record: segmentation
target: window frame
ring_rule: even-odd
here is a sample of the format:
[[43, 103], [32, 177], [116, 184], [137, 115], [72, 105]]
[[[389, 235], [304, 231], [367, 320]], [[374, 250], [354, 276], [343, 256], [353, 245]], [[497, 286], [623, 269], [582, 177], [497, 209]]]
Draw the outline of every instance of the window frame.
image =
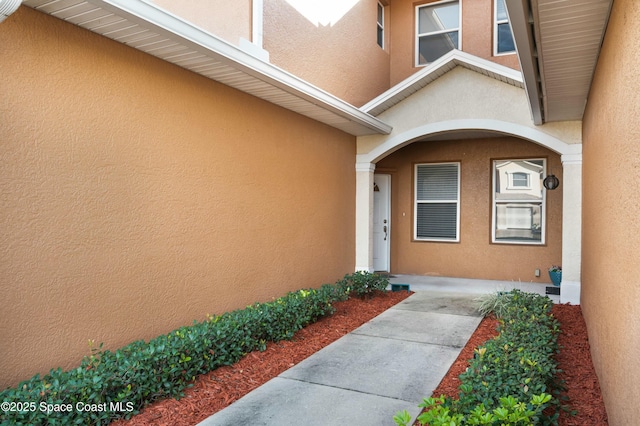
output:
[[[521, 245], [546, 246], [546, 231], [547, 211], [546, 195], [547, 191], [542, 184], [543, 177], [546, 176], [548, 161], [547, 157], [528, 157], [524, 158], [511, 158], [491, 159], [491, 209], [491, 243], [505, 245]], [[541, 198], [539, 202], [540, 204], [540, 241], [534, 240], [496, 239], [497, 215], [497, 203], [505, 204], [505, 208], [513, 208], [519, 204], [528, 205], [539, 203], [529, 200], [496, 200], [496, 177], [497, 173], [496, 166], [499, 162], [507, 162], [509, 161], [524, 161], [528, 162], [537, 161], [542, 161], [542, 169], [540, 173]], [[532, 179], [530, 174], [529, 174], [527, 187], [517, 186], [513, 186], [513, 173], [509, 173], [506, 185], [506, 189], [532, 189]], [[505, 216], [505, 221], [508, 220]]]
[[385, 33], [384, 29], [385, 23], [385, 7], [379, 0], [377, 3], [377, 15], [376, 19], [377, 23], [377, 32], [376, 34], [377, 38], [376, 42], [378, 46], [384, 50], [385, 48]]
[[[498, 29], [501, 24], [508, 24], [511, 35], [513, 41], [513, 33], [511, 29], [511, 24], [508, 16], [504, 19], [498, 19], [498, 2], [501, 1], [505, 4], [505, 0], [494, 0], [493, 3], [493, 56], [504, 56], [509, 55], [516, 54], [515, 41], [514, 42], [514, 50], [502, 52], [499, 52], [498, 49], [499, 44], [498, 41]], [[505, 13], [506, 11], [506, 3], [505, 5]]]
[[[427, 162], [415, 163], [413, 169], [414, 176], [413, 181], [413, 241], [418, 242], [435, 242], [460, 243], [460, 233], [461, 177], [461, 161], [449, 161], [447, 162]], [[444, 165], [456, 165], [457, 176], [456, 199], [424, 200], [418, 200], [418, 168], [421, 166], [441, 166]], [[450, 238], [418, 237], [418, 204], [448, 204], [456, 202], [456, 235], [454, 239]]]
[[458, 3], [458, 27], [455, 29], [458, 33], [458, 46], [454, 49], [462, 50], [462, 16], [463, 14], [462, 9], [463, 5], [461, 0], [442, 0], [438, 1], [420, 4], [415, 6], [414, 12], [415, 16], [414, 21], [415, 28], [414, 37], [414, 42], [415, 46], [414, 51], [414, 67], [424, 67], [434, 62], [420, 63], [420, 41], [421, 37], [426, 37], [434, 35], [443, 34], [454, 31], [453, 29], [449, 29], [431, 32], [432, 33], [420, 33], [420, 9], [430, 7], [435, 7], [447, 4], [448, 3]]

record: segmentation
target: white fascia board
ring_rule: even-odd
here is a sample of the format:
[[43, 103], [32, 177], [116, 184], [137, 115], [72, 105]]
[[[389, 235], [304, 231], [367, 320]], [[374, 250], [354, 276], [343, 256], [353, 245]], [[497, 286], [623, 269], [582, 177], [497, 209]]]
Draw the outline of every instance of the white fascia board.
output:
[[145, 27], [153, 26], [154, 30], [171, 37], [178, 37], [186, 44], [208, 55], [212, 55], [237, 69], [283, 90], [317, 106], [319, 106], [340, 116], [347, 120], [365, 127], [373, 132], [383, 134], [388, 134], [393, 130], [391, 126], [330, 94], [279, 68], [256, 58], [233, 45], [150, 3], [140, 0], [91, 0], [92, 4], [105, 9]]
[[462, 66], [470, 69], [479, 68], [485, 70], [488, 74], [492, 75], [500, 76], [515, 83], [523, 84], [523, 80], [522, 73], [513, 69], [478, 57], [462, 51], [454, 49], [433, 62], [380, 95], [361, 107], [360, 109], [367, 112], [372, 110], [378, 106], [398, 96], [402, 96], [405, 91], [412, 91], [413, 87], [419, 85], [422, 80], [430, 78], [433, 75], [438, 75], [439, 71], [454, 64], [456, 66]]
[[506, 9], [511, 27], [517, 54], [524, 79], [525, 90], [528, 97], [532, 118], [535, 125], [540, 125], [544, 123], [544, 116], [542, 106], [542, 96], [541, 87], [539, 82], [540, 76], [538, 69], [538, 62], [536, 58], [536, 47], [533, 32], [529, 4], [529, 0], [505, 0]]

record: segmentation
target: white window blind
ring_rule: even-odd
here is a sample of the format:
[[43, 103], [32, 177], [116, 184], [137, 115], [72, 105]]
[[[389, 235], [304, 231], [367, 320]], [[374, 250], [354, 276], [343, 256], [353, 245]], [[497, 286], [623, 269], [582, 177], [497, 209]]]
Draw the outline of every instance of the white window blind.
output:
[[448, 241], [459, 241], [459, 163], [439, 163], [437, 164], [417, 164], [415, 172], [415, 226], [414, 239], [419, 240]]

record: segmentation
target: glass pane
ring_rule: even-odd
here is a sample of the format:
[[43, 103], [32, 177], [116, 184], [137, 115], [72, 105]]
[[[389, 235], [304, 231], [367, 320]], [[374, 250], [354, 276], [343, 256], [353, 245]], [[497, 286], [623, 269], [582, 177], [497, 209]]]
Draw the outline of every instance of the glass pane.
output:
[[382, 25], [383, 23], [383, 7], [378, 2], [377, 11], [377, 20], [378, 24]]
[[378, 25], [377, 32], [377, 44], [381, 47], [383, 47], [383, 29], [379, 26]]
[[438, 6], [423, 7], [418, 10], [419, 29], [418, 30], [420, 34], [451, 29], [457, 29], [459, 26], [459, 6], [457, 2]]
[[514, 187], [528, 187], [529, 185], [529, 175], [528, 173], [516, 172], [517, 173], [513, 173], [513, 183], [512, 181]]
[[495, 202], [494, 219], [495, 226], [494, 233], [496, 242], [511, 242], [542, 243], [543, 207], [543, 187], [542, 183], [545, 169], [545, 162], [541, 159], [533, 159], [531, 160], [500, 160], [494, 162], [494, 171], [495, 189], [494, 198]]
[[498, 38], [497, 45], [497, 49], [498, 53], [503, 53], [515, 51], [515, 46], [509, 23], [498, 24], [497, 36]]
[[425, 64], [433, 62], [451, 50], [458, 48], [458, 31], [436, 35], [420, 37], [419, 42], [419, 64]]
[[417, 238], [424, 238], [443, 239], [456, 240], [457, 235], [456, 231], [457, 225], [457, 203], [440, 203], [430, 204], [421, 203], [417, 205], [416, 234]]
[[530, 242], [541, 243], [542, 214], [542, 203], [496, 203], [496, 222], [495, 237], [496, 241], [507, 241]]
[[504, 0], [496, 0], [496, 19], [497, 21], [509, 19], [506, 12]]
[[417, 178], [416, 199], [419, 201], [449, 201], [458, 199], [458, 164], [438, 164], [436, 165], [421, 165], [417, 166]]
[[[544, 160], [503, 160], [494, 162], [495, 168], [495, 199], [497, 202], [502, 201], [530, 201], [541, 202], [543, 194], [543, 184]], [[526, 179], [526, 186], [521, 185]]]

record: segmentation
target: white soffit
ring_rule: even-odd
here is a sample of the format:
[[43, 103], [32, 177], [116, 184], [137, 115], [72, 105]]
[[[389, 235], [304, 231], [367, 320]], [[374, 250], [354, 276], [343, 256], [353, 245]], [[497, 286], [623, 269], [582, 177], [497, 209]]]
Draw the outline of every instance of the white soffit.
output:
[[25, 0], [22, 4], [114, 40], [186, 69], [356, 136], [372, 134], [389, 134], [391, 126], [330, 94], [284, 71], [249, 54], [211, 34], [150, 3], [140, 0]]
[[534, 15], [534, 24], [537, 32], [538, 54], [543, 94], [543, 103], [546, 121], [581, 120], [583, 115], [592, 80], [609, 16], [612, 0], [532, 0], [532, 11]]
[[506, 0], [507, 7], [531, 105], [536, 125], [546, 122], [582, 119], [610, 12], [613, 0]]
[[517, 87], [524, 88], [522, 74], [518, 71], [512, 69], [458, 50], [452, 50], [420, 71], [401, 82], [363, 106], [361, 110], [376, 116], [402, 101], [456, 67], [460, 66]]

